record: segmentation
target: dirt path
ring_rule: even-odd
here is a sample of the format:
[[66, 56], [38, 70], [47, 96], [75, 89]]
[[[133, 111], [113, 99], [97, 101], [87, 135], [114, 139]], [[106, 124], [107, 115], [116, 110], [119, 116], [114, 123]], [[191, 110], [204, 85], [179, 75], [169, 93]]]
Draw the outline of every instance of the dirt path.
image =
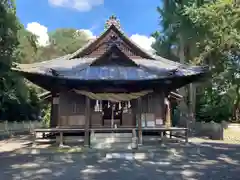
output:
[[29, 145], [30, 143], [31, 145], [31, 138], [30, 136], [22, 135], [24, 136], [19, 136], [3, 140], [0, 141], [0, 152], [8, 152], [15, 151], [15, 150], [23, 148]]

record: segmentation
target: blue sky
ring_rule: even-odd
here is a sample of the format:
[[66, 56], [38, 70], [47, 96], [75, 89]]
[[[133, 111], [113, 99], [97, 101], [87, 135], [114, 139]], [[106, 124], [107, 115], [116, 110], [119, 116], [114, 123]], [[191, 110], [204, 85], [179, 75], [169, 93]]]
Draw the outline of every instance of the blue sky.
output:
[[[83, 29], [91, 31], [93, 35], [99, 35], [103, 30], [104, 23], [110, 15], [114, 14], [120, 19], [121, 25], [123, 29], [129, 36], [136, 35], [144, 36], [149, 37], [150, 34], [159, 28], [158, 23], [158, 14], [156, 11], [156, 7], [160, 5], [161, 1], [157, 0], [16, 0], [17, 6], [17, 14], [20, 20], [25, 26], [26, 28], [31, 25], [30, 31], [40, 31], [41, 27], [43, 32], [36, 32], [37, 35], [45, 33], [53, 30], [57, 28], [67, 27], [70, 28]], [[35, 23], [34, 27], [30, 23]], [[39, 26], [35, 26], [37, 22]]]

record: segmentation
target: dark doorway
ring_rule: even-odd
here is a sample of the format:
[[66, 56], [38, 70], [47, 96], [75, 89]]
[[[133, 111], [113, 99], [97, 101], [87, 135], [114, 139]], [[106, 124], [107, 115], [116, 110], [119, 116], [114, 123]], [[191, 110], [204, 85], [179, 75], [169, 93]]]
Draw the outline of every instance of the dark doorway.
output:
[[117, 126], [118, 127], [122, 125], [122, 109], [120, 105], [119, 107], [119, 103], [111, 102], [107, 101], [104, 101], [102, 102], [103, 108], [102, 107], [103, 114], [102, 118], [103, 116], [102, 122], [103, 126], [108, 127], [113, 127]]

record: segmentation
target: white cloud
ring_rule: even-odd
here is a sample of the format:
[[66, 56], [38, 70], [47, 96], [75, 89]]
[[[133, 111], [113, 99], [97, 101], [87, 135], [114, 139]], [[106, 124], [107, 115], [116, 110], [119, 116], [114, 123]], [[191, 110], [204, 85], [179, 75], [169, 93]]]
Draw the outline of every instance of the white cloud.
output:
[[76, 10], [84, 12], [89, 11], [95, 6], [96, 6], [100, 5], [104, 3], [104, 0], [48, 0], [49, 3], [55, 6], [71, 8], [76, 9]]
[[[41, 46], [47, 46], [49, 43], [49, 41], [48, 28], [43, 25], [42, 25], [37, 22], [30, 22], [32, 23], [28, 23], [26, 29], [38, 37], [37, 40], [38, 40], [38, 44]], [[82, 32], [86, 35], [87, 38], [91, 40], [91, 39], [95, 39], [96, 37], [90, 30], [86, 29], [81, 29], [77, 31]]]
[[154, 53], [155, 50], [150, 46], [155, 42], [155, 38], [146, 36], [145, 35], [135, 34], [131, 36], [130, 39], [134, 42], [140, 47], [150, 53]]
[[47, 27], [46, 27], [42, 25], [37, 22], [30, 22], [32, 23], [28, 23], [26, 29], [38, 37], [38, 44], [41, 46], [45, 46], [49, 44], [49, 40], [48, 31]]
[[[38, 42], [40, 46], [45, 46], [49, 44], [49, 40], [48, 31], [47, 27], [46, 27], [42, 25], [37, 22], [27, 23], [27, 30], [38, 36]], [[133, 35], [129, 38], [139, 46], [145, 50], [150, 53], [154, 53], [154, 49], [150, 46], [155, 42], [155, 39], [153, 37], [149, 37], [144, 35], [136, 34]], [[80, 29], [77, 31], [85, 33], [86, 36], [91, 40], [91, 39], [95, 39], [96, 37], [91, 30], [87, 29]], [[65, 0], [61, 0], [63, 1]]]
[[77, 31], [84, 33], [87, 37], [87, 38], [91, 40], [96, 38], [96, 37], [91, 30], [87, 29], [80, 29]]

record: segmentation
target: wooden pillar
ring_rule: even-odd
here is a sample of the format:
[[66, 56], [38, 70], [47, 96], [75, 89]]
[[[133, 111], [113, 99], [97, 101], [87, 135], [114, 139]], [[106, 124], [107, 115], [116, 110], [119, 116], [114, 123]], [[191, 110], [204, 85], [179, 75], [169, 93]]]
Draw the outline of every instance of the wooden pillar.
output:
[[[163, 91], [161, 90], [156, 91], [160, 94], [159, 95], [160, 99], [159, 98], [160, 102], [160, 107], [162, 108], [158, 110], [161, 111], [161, 117], [163, 121], [163, 125], [165, 126], [166, 122], [165, 109], [165, 105], [164, 101], [165, 95]], [[162, 139], [163, 137], [163, 135], [164, 137], [166, 133], [165, 132], [165, 131], [160, 131], [160, 135]]]
[[194, 96], [193, 92], [192, 92], [194, 88], [192, 84], [190, 84], [189, 87], [189, 92], [190, 90], [189, 97], [189, 102], [188, 115], [188, 119], [186, 121], [186, 127], [187, 127], [190, 134], [192, 134], [194, 129], [195, 119], [194, 111], [195, 107], [194, 109], [195, 104], [193, 104], [194, 99], [193, 95]]
[[137, 100], [137, 108], [138, 122], [138, 144], [141, 145], [142, 145], [142, 122], [141, 118], [142, 110], [142, 100], [140, 96]]
[[52, 93], [51, 109], [51, 113], [50, 124], [50, 128], [55, 128], [57, 126], [59, 119], [59, 94], [55, 93]]
[[158, 111], [161, 111], [161, 117], [163, 121], [163, 125], [167, 124], [166, 123], [166, 118], [165, 111], [166, 113], [165, 105], [165, 101], [164, 100], [165, 96], [164, 92], [160, 92], [160, 99], [161, 103], [160, 101], [161, 107], [162, 108]]
[[166, 108], [165, 115], [165, 124], [167, 127], [171, 127], [172, 126], [171, 119], [171, 111], [170, 102], [166, 96], [164, 100], [165, 103], [164, 104]]
[[90, 145], [90, 138], [89, 133], [90, 133], [89, 129], [90, 125], [90, 101], [89, 97], [86, 96], [86, 101], [85, 106], [86, 104], [85, 109], [85, 131], [84, 142], [84, 146], [89, 147]]

